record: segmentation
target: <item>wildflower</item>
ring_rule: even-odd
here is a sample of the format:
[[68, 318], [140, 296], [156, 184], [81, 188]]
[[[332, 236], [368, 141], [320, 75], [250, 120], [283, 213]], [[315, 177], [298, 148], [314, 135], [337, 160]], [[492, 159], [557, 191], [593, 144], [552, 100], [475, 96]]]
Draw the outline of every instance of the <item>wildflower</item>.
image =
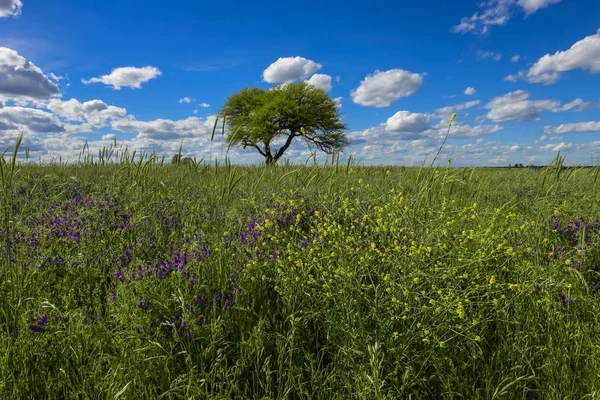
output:
[[38, 323], [41, 325], [45, 325], [47, 323], [48, 317], [45, 315], [41, 316]]
[[29, 325], [29, 328], [31, 332], [36, 333], [44, 333], [48, 330], [46, 328], [40, 327], [36, 325]]

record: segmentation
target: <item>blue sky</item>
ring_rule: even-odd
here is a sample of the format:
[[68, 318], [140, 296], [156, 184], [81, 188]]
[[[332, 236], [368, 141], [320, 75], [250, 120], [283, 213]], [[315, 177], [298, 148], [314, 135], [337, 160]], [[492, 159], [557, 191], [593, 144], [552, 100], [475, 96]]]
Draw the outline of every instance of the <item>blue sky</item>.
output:
[[[416, 3], [404, 1], [382, 1], [367, 6], [365, 2], [343, 1], [289, 3], [266, 1], [256, 4], [234, 1], [224, 4], [186, 1], [148, 1], [0, 0], [0, 147], [9, 146], [21, 131], [33, 157], [75, 159], [87, 139], [93, 152], [116, 138], [119, 145], [166, 154], [170, 158], [183, 142], [185, 154], [201, 158], [220, 153], [221, 141], [209, 142], [214, 117], [228, 96], [249, 85], [267, 88], [284, 82], [308, 80], [338, 99], [352, 145], [346, 151], [368, 164], [418, 165], [425, 159], [431, 160], [443, 138], [452, 111], [459, 114], [441, 157], [459, 165], [543, 164], [553, 159], [558, 150], [567, 154], [567, 163], [600, 164], [600, 4], [595, 0], [522, 0], [452, 1], [426, 0]], [[248, 163], [260, 162], [260, 156], [249, 150], [231, 152], [233, 162]], [[311, 153], [300, 141], [289, 152], [290, 160], [302, 163]]]

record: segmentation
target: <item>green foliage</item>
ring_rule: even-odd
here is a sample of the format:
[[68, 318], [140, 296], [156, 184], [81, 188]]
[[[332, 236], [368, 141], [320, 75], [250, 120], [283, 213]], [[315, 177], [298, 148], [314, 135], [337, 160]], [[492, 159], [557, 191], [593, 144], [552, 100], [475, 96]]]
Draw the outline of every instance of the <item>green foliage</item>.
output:
[[[343, 131], [348, 128], [341, 121], [336, 103], [324, 91], [309, 84], [303, 82], [276, 86], [268, 90], [257, 88], [247, 88], [229, 97], [221, 112], [229, 128], [227, 140], [230, 144], [239, 145], [245, 149], [251, 147], [258, 151], [264, 158], [267, 165], [275, 164], [284, 154], [297, 136], [309, 146], [313, 146], [328, 154], [341, 151], [349, 143]], [[279, 139], [284, 142], [277, 150], [273, 147]]]
[[0, 295], [0, 399], [138, 399], [142, 398], [253, 399], [594, 399], [600, 396], [600, 232], [597, 176], [585, 170], [563, 171], [561, 158], [547, 170], [439, 168], [389, 168], [330, 165], [263, 167], [230, 165], [187, 168], [159, 164], [154, 155], [121, 154], [120, 164], [85, 161], [76, 166], [19, 165], [15, 158], [2, 165], [3, 220]]
[[175, 154], [172, 159], [171, 162], [171, 164], [178, 164], [182, 162], [182, 155], [180, 154]]

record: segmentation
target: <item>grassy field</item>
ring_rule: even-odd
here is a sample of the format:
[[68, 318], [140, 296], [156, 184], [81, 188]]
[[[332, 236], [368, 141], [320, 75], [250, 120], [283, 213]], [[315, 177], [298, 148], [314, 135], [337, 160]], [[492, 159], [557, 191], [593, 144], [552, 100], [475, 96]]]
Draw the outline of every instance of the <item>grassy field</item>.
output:
[[78, 166], [3, 165], [0, 288], [0, 399], [15, 399], [596, 399], [600, 398], [600, 175], [597, 169], [495, 169], [358, 167], [353, 165], [254, 167], [227, 165], [161, 165], [125, 156], [114, 165], [88, 159]]

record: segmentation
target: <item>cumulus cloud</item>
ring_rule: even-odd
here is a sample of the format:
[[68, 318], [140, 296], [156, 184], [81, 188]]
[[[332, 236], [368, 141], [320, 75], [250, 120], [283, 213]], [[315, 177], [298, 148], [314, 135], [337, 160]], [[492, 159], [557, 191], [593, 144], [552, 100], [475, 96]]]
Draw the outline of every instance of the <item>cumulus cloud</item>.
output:
[[588, 122], [582, 122], [566, 124], [562, 124], [556, 127], [549, 126], [545, 126], [544, 133], [549, 134], [557, 134], [580, 133], [593, 133], [600, 132], [600, 121], [592, 121]]
[[505, 25], [510, 19], [516, 6], [520, 7], [525, 14], [527, 16], [535, 12], [552, 4], [560, 3], [560, 0], [487, 0], [480, 4], [481, 11], [476, 12], [470, 17], [463, 17], [458, 25], [451, 27], [451, 31], [458, 33], [465, 33], [470, 32], [476, 34], [485, 34], [489, 32], [490, 27]]
[[563, 51], [557, 51], [554, 55], [547, 54], [542, 57], [527, 71], [523, 70], [513, 75], [508, 75], [505, 80], [514, 82], [520, 79], [524, 80], [530, 83], [541, 83], [545, 85], [549, 85], [558, 81], [562, 73], [576, 69], [586, 70], [593, 74], [600, 74], [600, 28], [595, 34], [588, 36], [572, 45], [570, 49]]
[[200, 137], [204, 135], [208, 141], [215, 121], [215, 116], [204, 119], [194, 116], [186, 119], [180, 120], [159, 119], [150, 121], [139, 121], [132, 117], [125, 118], [111, 121], [111, 126], [113, 130], [124, 132], [139, 132], [138, 138], [145, 138], [155, 140], [169, 140], [187, 137]]
[[81, 103], [76, 99], [72, 99], [65, 101], [54, 99], [48, 102], [47, 108], [60, 117], [72, 121], [76, 121], [86, 123], [93, 127], [98, 128], [105, 126], [107, 120], [122, 118], [127, 115], [126, 109], [109, 105], [100, 100], [92, 100]]
[[450, 118], [453, 113], [458, 113], [458, 112], [475, 106], [480, 104], [481, 100], [474, 100], [452, 106], [448, 106], [441, 108], [437, 109], [436, 112], [441, 119], [446, 120]]
[[189, 97], [184, 97], [178, 100], [180, 101], [177, 101], [181, 104], [182, 103], [188, 103], [188, 104], [192, 102], [193, 101], [195, 101], [196, 100]]
[[116, 135], [111, 133], [112, 134], [106, 134], [102, 136], [102, 140], [105, 141], [114, 141], [116, 139]]
[[312, 85], [325, 91], [325, 92], [329, 92], [332, 88], [332, 77], [328, 75], [324, 74], [313, 74], [310, 79], [306, 80], [306, 82]]
[[304, 79], [321, 69], [322, 65], [311, 60], [297, 56], [295, 57], [286, 57], [280, 58], [265, 69], [262, 76], [264, 81], [272, 84], [279, 83], [289, 83], [299, 79]]
[[408, 111], [399, 111], [386, 121], [385, 128], [388, 132], [394, 132], [421, 133], [425, 131], [430, 127], [431, 117], [422, 113], [412, 113]]
[[0, 129], [9, 130], [17, 130], [24, 131], [28, 133], [33, 133], [64, 132], [65, 129], [60, 121], [55, 115], [41, 110], [16, 106], [0, 108]]
[[122, 67], [113, 69], [110, 74], [92, 78], [88, 80], [82, 79], [82, 83], [86, 84], [97, 83], [103, 83], [108, 86], [112, 86], [114, 90], [119, 90], [123, 87], [128, 87], [134, 89], [142, 88], [141, 84], [144, 83], [161, 75], [161, 71], [155, 67], [147, 66], [139, 68], [129, 66], [131, 67]]
[[4, 47], [0, 47], [0, 99], [31, 99], [44, 100], [59, 95], [59, 91], [58, 86], [54, 83], [43, 73], [41, 69], [21, 56], [14, 50]]
[[510, 61], [511, 61], [515, 63], [521, 59], [521, 56], [517, 55], [516, 56], [512, 56], [510, 59]]
[[[452, 139], [458, 139], [479, 138], [491, 135], [503, 129], [501, 125], [496, 124], [492, 125], [485, 124], [481, 125], [472, 125], [457, 123], [455, 122], [452, 126], [450, 131], [448, 137]], [[448, 128], [447, 124], [440, 123], [434, 127], [428, 132], [431, 137], [438, 137], [438, 139], [445, 137]]]
[[355, 90], [350, 92], [354, 103], [364, 106], [378, 107], [378, 108], [390, 106], [392, 102], [404, 97], [410, 96], [420, 89], [423, 80], [422, 75], [401, 69], [394, 69], [382, 72], [377, 70], [372, 74], [368, 75], [361, 82], [359, 87]]
[[471, 87], [467, 87], [464, 91], [465, 96], [466, 95], [468, 95], [470, 96], [475, 94], [476, 92], [476, 90], [475, 89]]
[[21, 0], [0, 0], [0, 18], [9, 17], [13, 17], [17, 16], [21, 14], [21, 9], [23, 5]]
[[541, 146], [540, 145], [540, 150], [545, 151], [550, 151], [555, 152], [569, 150], [573, 147], [573, 145], [569, 143], [562, 142], [558, 144], [549, 144]]
[[342, 107], [342, 103], [341, 102], [343, 99], [344, 98], [340, 96], [333, 99], [336, 104], [336, 107], [339, 111]]
[[548, 110], [556, 112], [561, 111], [565, 111], [560, 109], [560, 102], [553, 100], [528, 100], [529, 96], [528, 92], [522, 90], [518, 90], [495, 98], [490, 101], [485, 107], [490, 110], [487, 114], [487, 118], [494, 122], [517, 121], [529, 121], [539, 117], [544, 110]]
[[539, 10], [547, 7], [550, 5], [559, 3], [562, 0], [518, 0], [518, 5], [522, 8], [526, 15], [532, 14]]

